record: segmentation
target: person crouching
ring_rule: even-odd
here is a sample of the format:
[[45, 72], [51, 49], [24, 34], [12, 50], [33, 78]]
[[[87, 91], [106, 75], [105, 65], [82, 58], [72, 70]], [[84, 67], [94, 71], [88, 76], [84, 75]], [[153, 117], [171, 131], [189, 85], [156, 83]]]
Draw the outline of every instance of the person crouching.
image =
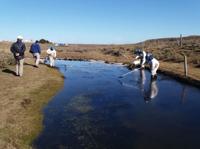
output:
[[32, 53], [34, 58], [35, 58], [35, 67], [38, 68], [40, 60], [41, 49], [39, 43], [40, 42], [36, 40], [35, 43], [32, 44], [30, 49], [30, 53]]
[[146, 59], [147, 63], [150, 65], [151, 75], [151, 79], [157, 79], [157, 71], [159, 67], [159, 61], [155, 58], [154, 58], [152, 54], [148, 53], [147, 52]]
[[48, 56], [51, 68], [52, 67], [56, 66], [55, 65], [56, 51], [53, 47], [50, 47], [47, 51]]
[[[146, 59], [146, 52], [145, 51], [140, 49], [136, 49], [134, 53], [136, 55], [135, 60], [133, 63], [136, 67], [139, 63], [141, 70], [142, 69], [146, 68], [145, 67]], [[139, 62], [138, 61], [139, 59]]]
[[10, 50], [13, 54], [14, 57], [16, 61], [16, 76], [20, 76], [20, 78], [23, 74], [24, 57], [24, 53], [26, 49], [26, 47], [24, 43], [22, 42], [23, 38], [22, 36], [18, 36], [17, 39], [18, 40], [14, 43], [12, 45], [10, 49]]

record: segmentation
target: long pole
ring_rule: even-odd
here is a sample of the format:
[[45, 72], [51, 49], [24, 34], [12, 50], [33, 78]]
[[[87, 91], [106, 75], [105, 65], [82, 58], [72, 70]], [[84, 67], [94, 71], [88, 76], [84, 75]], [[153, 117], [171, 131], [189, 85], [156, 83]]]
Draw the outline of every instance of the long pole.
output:
[[137, 68], [133, 70], [120, 76], [118, 77], [121, 78], [122, 78], [135, 71], [140, 70], [140, 68]]

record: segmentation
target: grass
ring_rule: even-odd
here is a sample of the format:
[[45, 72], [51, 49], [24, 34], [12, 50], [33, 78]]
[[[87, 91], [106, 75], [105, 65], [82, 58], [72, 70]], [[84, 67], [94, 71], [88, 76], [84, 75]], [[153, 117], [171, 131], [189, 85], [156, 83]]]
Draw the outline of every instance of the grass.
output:
[[14, 66], [9, 66], [5, 69], [10, 70], [5, 72], [3, 68], [0, 73], [0, 80], [5, 83], [1, 83], [0, 88], [1, 99], [0, 104], [0, 149], [27, 149], [32, 148], [31, 144], [34, 138], [38, 135], [42, 128], [42, 119], [43, 119], [41, 110], [63, 85], [63, 79], [60, 73], [56, 69], [52, 69], [44, 65], [40, 65], [39, 69], [32, 67], [32, 60], [26, 59], [29, 65], [25, 65], [24, 72], [24, 77], [20, 78], [13, 75]]

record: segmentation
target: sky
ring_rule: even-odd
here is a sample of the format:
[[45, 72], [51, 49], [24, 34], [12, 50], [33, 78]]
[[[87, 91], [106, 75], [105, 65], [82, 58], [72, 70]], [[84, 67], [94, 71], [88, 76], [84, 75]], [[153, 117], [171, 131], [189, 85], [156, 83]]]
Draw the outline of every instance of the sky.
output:
[[103, 44], [120, 44], [140, 42], [149, 39], [171, 37], [178, 37], [181, 33], [183, 36], [194, 35], [200, 35], [200, 0], [0, 0], [0, 40], [15, 40], [18, 35], [22, 35], [26, 39], [31, 39], [35, 40], [43, 38], [54, 42], [67, 43]]

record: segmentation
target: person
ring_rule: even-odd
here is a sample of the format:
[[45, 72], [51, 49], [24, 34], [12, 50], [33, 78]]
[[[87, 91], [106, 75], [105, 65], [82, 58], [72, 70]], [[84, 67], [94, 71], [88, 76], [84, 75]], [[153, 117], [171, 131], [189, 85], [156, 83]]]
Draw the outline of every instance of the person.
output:
[[156, 80], [151, 80], [150, 83], [149, 89], [146, 93], [144, 97], [145, 103], [149, 103], [151, 101], [155, 98], [157, 97], [155, 96], [157, 96], [159, 91], [156, 83]]
[[35, 43], [32, 44], [30, 48], [30, 53], [32, 53], [34, 58], [35, 58], [35, 67], [38, 68], [40, 60], [41, 49], [39, 43], [40, 42], [36, 40]]
[[16, 61], [16, 76], [20, 76], [20, 78], [23, 74], [24, 57], [24, 53], [26, 49], [26, 47], [24, 43], [22, 42], [23, 38], [22, 36], [18, 36], [17, 39], [17, 41], [11, 45], [10, 51], [12, 52], [14, 57]]
[[55, 48], [51, 47], [47, 50], [48, 57], [50, 62], [50, 66], [52, 67], [56, 66], [55, 65], [56, 51]]
[[157, 77], [157, 71], [159, 67], [159, 62], [156, 58], [155, 59], [151, 53], [147, 53], [146, 58], [147, 63], [150, 65], [151, 75], [151, 79], [156, 79]]
[[[146, 55], [146, 52], [140, 49], [136, 49], [134, 53], [136, 55], [135, 60], [133, 63], [133, 64], [138, 65], [139, 63], [140, 67], [140, 68], [144, 69], [145, 67], [146, 57], [145, 59]], [[136, 60], [141, 60], [139, 62]]]

